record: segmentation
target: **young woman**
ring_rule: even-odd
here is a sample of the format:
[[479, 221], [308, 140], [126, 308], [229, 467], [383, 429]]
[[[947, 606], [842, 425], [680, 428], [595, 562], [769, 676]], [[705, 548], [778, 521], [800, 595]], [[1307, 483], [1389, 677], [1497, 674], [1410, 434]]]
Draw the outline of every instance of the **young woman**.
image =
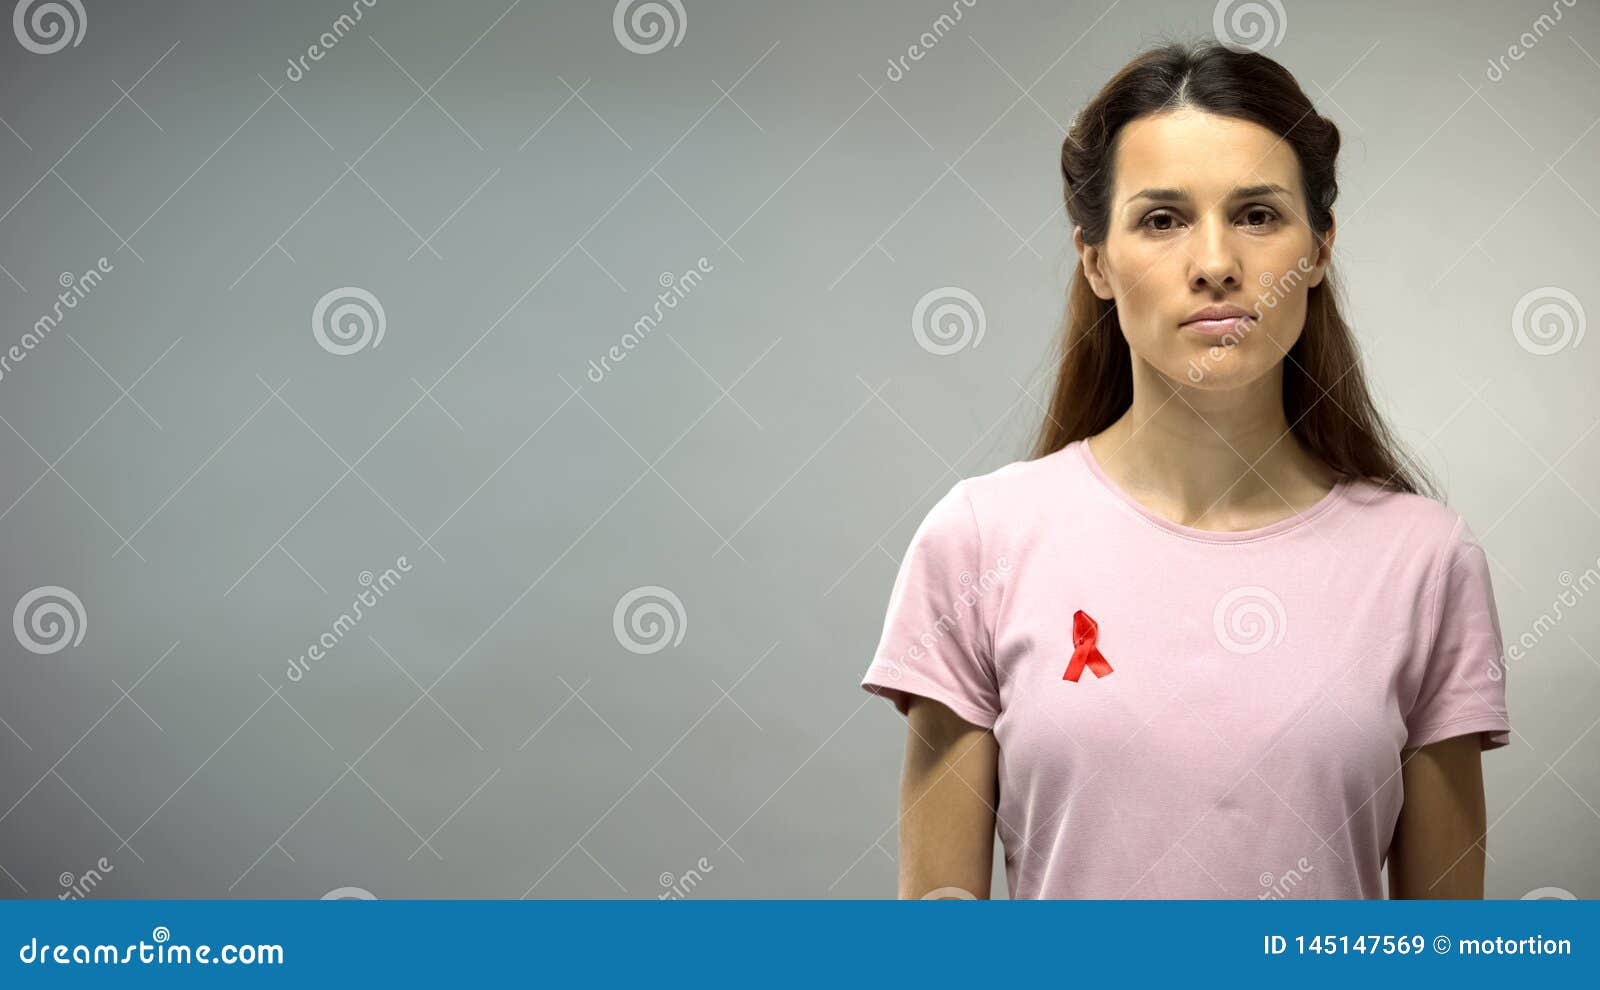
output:
[[918, 527], [894, 583], [883, 635], [862, 686], [893, 701], [911, 726], [901, 792], [899, 896], [988, 896], [995, 830], [1000, 834], [1012, 898], [1377, 898], [1385, 861], [1392, 898], [1482, 898], [1486, 829], [1480, 751], [1509, 743], [1498, 621], [1485, 554], [1462, 516], [1422, 490], [1373, 408], [1330, 276], [1339, 134], [1275, 60], [1214, 45], [1164, 45], [1133, 60], [1079, 115], [1061, 150], [1067, 205], [1079, 254], [1054, 393], [1032, 457], [956, 483]]

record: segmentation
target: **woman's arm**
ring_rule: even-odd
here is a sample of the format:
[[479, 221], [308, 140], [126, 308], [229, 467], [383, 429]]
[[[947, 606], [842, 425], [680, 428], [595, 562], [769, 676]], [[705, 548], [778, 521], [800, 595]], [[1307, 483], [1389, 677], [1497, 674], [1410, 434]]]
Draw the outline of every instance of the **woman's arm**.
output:
[[1404, 797], [1388, 859], [1390, 899], [1483, 899], [1484, 893], [1486, 818], [1479, 735], [1473, 732], [1402, 752], [1402, 781]]
[[991, 731], [965, 721], [940, 702], [914, 695], [908, 707], [908, 743], [901, 787], [899, 841], [899, 898], [918, 899], [939, 888], [956, 887], [984, 900], [990, 897], [996, 815], [998, 745]]

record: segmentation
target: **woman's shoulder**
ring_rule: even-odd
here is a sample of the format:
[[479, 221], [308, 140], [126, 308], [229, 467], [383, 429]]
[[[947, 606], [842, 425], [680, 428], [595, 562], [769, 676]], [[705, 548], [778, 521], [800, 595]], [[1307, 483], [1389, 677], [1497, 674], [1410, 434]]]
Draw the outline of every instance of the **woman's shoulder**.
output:
[[1047, 455], [1009, 461], [985, 471], [963, 476], [952, 487], [951, 494], [965, 500], [982, 529], [1023, 521], [1039, 510], [1052, 509], [1058, 514], [1064, 503], [1070, 503], [1077, 483], [1081, 480], [1078, 475], [1079, 462], [1070, 445]]
[[1344, 496], [1358, 520], [1375, 532], [1403, 540], [1416, 549], [1443, 552], [1462, 542], [1472, 540], [1471, 529], [1462, 513], [1447, 503], [1429, 495], [1388, 486], [1379, 479], [1352, 476], [1344, 483]]

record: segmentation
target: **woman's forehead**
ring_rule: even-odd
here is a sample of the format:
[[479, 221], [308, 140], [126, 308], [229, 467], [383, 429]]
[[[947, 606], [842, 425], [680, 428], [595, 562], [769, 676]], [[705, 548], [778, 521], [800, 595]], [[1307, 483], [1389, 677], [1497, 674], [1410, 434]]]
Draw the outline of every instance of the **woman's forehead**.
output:
[[1238, 188], [1274, 184], [1293, 189], [1298, 186], [1298, 164], [1291, 146], [1269, 130], [1253, 122], [1196, 111], [1179, 111], [1140, 118], [1127, 124], [1118, 136], [1114, 169], [1117, 205], [1146, 188], [1181, 190], [1197, 200], [1209, 200], [1227, 196]]

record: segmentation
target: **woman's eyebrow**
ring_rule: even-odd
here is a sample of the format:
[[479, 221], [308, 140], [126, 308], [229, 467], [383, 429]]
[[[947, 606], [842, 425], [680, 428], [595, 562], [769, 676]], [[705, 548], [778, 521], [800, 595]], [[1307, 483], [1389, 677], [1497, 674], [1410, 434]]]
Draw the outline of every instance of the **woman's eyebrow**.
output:
[[[1159, 202], [1174, 202], [1185, 203], [1190, 202], [1192, 198], [1188, 190], [1181, 188], [1147, 188], [1136, 193], [1129, 197], [1128, 202], [1144, 199]], [[1236, 199], [1268, 195], [1274, 193], [1289, 194], [1289, 189], [1275, 183], [1266, 183], [1245, 187], [1236, 187], [1230, 195], [1229, 199]]]

